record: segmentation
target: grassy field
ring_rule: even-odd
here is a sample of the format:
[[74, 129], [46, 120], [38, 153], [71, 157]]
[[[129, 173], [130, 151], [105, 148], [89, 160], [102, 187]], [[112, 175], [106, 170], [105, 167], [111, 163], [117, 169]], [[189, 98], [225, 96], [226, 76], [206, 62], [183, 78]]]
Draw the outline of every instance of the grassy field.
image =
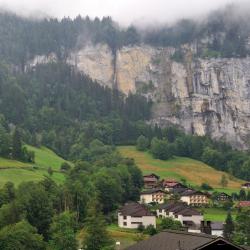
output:
[[31, 164], [21, 162], [13, 160], [11, 160], [3, 158], [0, 157], [0, 170], [3, 169], [14, 168], [12, 167], [19, 168], [25, 168], [29, 167], [27, 168], [31, 167]]
[[113, 224], [111, 225], [109, 225], [107, 229], [110, 235], [115, 242], [120, 242], [120, 248], [118, 249], [125, 249], [130, 246], [136, 243], [136, 230], [130, 229], [123, 229], [118, 227], [117, 225]]
[[[224, 222], [226, 218], [227, 214], [227, 211], [221, 208], [204, 208], [200, 210], [203, 212], [204, 218], [206, 220], [213, 221], [217, 221]], [[236, 211], [234, 209], [231, 213], [231, 214], [234, 219], [236, 215]]]
[[65, 178], [64, 174], [59, 172], [60, 166], [65, 160], [57, 155], [52, 151], [44, 147], [36, 148], [31, 146], [27, 146], [28, 149], [35, 152], [35, 163], [31, 164], [29, 163], [25, 163], [17, 161], [0, 158], [0, 187], [4, 185], [7, 181], [11, 181], [17, 185], [24, 181], [38, 181], [43, 180], [44, 176], [48, 176], [47, 170], [50, 166], [54, 171], [52, 177], [57, 183], [62, 183]]
[[59, 170], [62, 163], [66, 161], [64, 159], [60, 157], [51, 150], [45, 147], [38, 148], [26, 145], [27, 149], [35, 152], [35, 164], [40, 167], [46, 168], [50, 167], [54, 170]]
[[[176, 157], [170, 160], [165, 161], [156, 159], [154, 159], [150, 153], [137, 151], [134, 146], [121, 146], [117, 148], [123, 156], [133, 158], [138, 166], [142, 170], [144, 174], [150, 173], [154, 173], [158, 174], [162, 178], [180, 180], [184, 177], [190, 185], [199, 186], [203, 183], [207, 183], [215, 189], [219, 191], [224, 191], [228, 193], [235, 192], [239, 191], [240, 187], [243, 182], [239, 179], [233, 178], [226, 173], [218, 171], [211, 167], [199, 161], [194, 160], [189, 158], [181, 157]], [[228, 184], [226, 188], [224, 188], [220, 185], [220, 181], [223, 174], [228, 178]]]

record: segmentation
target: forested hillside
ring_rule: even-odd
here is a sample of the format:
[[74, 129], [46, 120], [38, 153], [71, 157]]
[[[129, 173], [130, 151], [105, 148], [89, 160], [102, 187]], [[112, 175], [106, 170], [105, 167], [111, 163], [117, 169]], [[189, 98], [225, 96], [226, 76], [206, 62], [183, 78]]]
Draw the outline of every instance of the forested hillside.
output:
[[[109, 17], [91, 19], [88, 17], [83, 17], [79, 16], [74, 19], [64, 18], [61, 20], [53, 18], [48, 18], [40, 20], [34, 20], [19, 17], [13, 14], [2, 12], [0, 15], [0, 53], [1, 59], [18, 66], [23, 71], [28, 60], [32, 59], [37, 55], [48, 55], [53, 52], [59, 60], [66, 60], [70, 52], [89, 42], [95, 43], [106, 43], [115, 55], [116, 50], [124, 46], [145, 43], [154, 46], [172, 46], [179, 49], [181, 45], [189, 43], [196, 43], [196, 55], [199, 57], [245, 57], [248, 53], [248, 39], [250, 32], [249, 17], [246, 10], [242, 12], [236, 5], [229, 5], [227, 8], [213, 12], [205, 18], [198, 21], [190, 20], [181, 20], [173, 25], [165, 25], [161, 27], [144, 29], [140, 29], [133, 26], [126, 28], [121, 27]], [[176, 60], [180, 60], [182, 56], [181, 51], [178, 50], [174, 56]]]

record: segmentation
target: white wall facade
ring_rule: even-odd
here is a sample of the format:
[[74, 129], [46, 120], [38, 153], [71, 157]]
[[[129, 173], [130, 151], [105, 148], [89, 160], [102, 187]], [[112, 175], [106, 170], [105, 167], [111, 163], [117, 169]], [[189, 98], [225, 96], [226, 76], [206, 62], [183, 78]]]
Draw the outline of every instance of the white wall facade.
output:
[[179, 221], [183, 224], [184, 221], [192, 221], [194, 224], [199, 225], [204, 219], [203, 215], [197, 215], [187, 216], [179, 215], [175, 216], [173, 212], [169, 212], [169, 214], [166, 213], [165, 209], [160, 209], [162, 210], [157, 209], [156, 211], [157, 215], [157, 217], [161, 217], [164, 218], [169, 217]]
[[154, 216], [145, 216], [139, 217], [123, 216], [123, 215], [119, 213], [118, 216], [118, 226], [122, 228], [124, 228], [137, 229], [140, 224], [146, 227], [150, 225], [154, 225], [152, 226], [156, 227], [156, 217]]

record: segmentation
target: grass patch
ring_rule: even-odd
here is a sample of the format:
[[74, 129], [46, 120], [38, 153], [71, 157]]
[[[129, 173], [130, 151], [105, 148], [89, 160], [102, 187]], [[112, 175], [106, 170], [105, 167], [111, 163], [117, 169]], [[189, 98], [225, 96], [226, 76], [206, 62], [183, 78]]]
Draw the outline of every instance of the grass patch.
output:
[[[199, 161], [188, 158], [182, 157], [175, 157], [172, 159], [166, 161], [154, 159], [150, 153], [137, 151], [134, 146], [121, 146], [117, 148], [121, 154], [126, 157], [134, 158], [135, 162], [145, 175], [153, 172], [157, 174], [162, 178], [175, 179], [180, 181], [183, 177], [186, 179], [188, 184], [192, 185], [199, 186], [203, 183], [207, 183], [211, 186], [216, 190], [224, 191], [228, 193], [235, 192], [239, 192], [240, 188], [243, 181], [235, 178], [230, 178], [229, 174], [221, 171], [218, 171], [211, 167]], [[228, 185], [225, 189], [220, 185], [220, 181], [223, 174], [228, 178]]]
[[[216, 221], [224, 222], [227, 216], [227, 211], [225, 209], [219, 208], [204, 208], [199, 210], [202, 212], [203, 212], [204, 218], [205, 220]], [[235, 218], [236, 216], [236, 212], [237, 211], [233, 210], [231, 212], [232, 217]]]
[[32, 164], [26, 163], [25, 163], [13, 160], [2, 158], [0, 156], [0, 169], [13, 168], [24, 168], [32, 166], [30, 165]]
[[45, 147], [43, 147], [37, 148], [32, 146], [26, 145], [27, 149], [35, 152], [35, 164], [39, 167], [47, 168], [50, 167], [55, 170], [59, 170], [62, 163], [66, 161], [51, 150]]
[[[0, 187], [2, 187], [6, 182], [11, 181], [17, 186], [22, 182], [33, 181], [37, 182], [42, 180], [46, 176], [48, 176], [48, 167], [51, 167], [54, 171], [51, 177], [53, 180], [59, 184], [63, 183], [65, 179], [65, 175], [60, 172], [60, 166], [65, 160], [57, 155], [52, 151], [45, 147], [37, 148], [32, 146], [26, 145], [27, 149], [35, 152], [35, 163], [26, 163], [18, 161], [8, 159], [0, 158]], [[33, 168], [34, 165], [37, 168]]]
[[[21, 169], [17, 169], [13, 168], [11, 169], [4, 169], [0, 170], [0, 187], [2, 187], [6, 182], [10, 181], [14, 183], [17, 186], [23, 182], [33, 181], [36, 182], [43, 180], [45, 176], [48, 176], [47, 171], [43, 170]], [[60, 173], [54, 173], [51, 177], [53, 180], [59, 184], [64, 182], [65, 178], [64, 174]]]
[[136, 243], [136, 238], [137, 230], [133, 229], [131, 229], [119, 228], [118, 225], [114, 224], [112, 224], [108, 226], [107, 229], [110, 235], [115, 242], [120, 242], [120, 249], [125, 249], [130, 246]]

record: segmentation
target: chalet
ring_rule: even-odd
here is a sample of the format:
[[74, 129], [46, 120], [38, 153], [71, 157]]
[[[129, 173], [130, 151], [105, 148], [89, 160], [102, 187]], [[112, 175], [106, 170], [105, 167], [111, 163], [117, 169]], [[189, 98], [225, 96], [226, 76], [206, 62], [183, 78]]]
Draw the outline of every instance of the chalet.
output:
[[129, 202], [124, 205], [118, 212], [118, 226], [122, 228], [127, 228], [134, 229], [138, 228], [139, 225], [143, 225], [145, 227], [152, 225], [156, 228], [156, 218], [144, 205], [134, 202]]
[[174, 190], [175, 189], [185, 189], [186, 187], [186, 186], [174, 180], [164, 180], [162, 183], [163, 189], [166, 191], [170, 192]]
[[250, 189], [250, 182], [249, 182], [242, 184], [241, 188], [244, 189]]
[[208, 195], [202, 192], [193, 190], [187, 190], [180, 194], [180, 200], [188, 204], [188, 205], [195, 206], [200, 206], [207, 205], [208, 203]]
[[221, 237], [213, 236], [205, 234], [192, 233], [181, 231], [166, 230], [164, 231], [134, 245], [127, 248], [127, 250], [219, 250], [217, 249], [224, 250], [244, 250], [245, 248], [234, 244]]
[[164, 203], [165, 193], [165, 192], [160, 189], [156, 188], [155, 189], [151, 189], [141, 192], [140, 197], [140, 203], [143, 203], [148, 204], [154, 202], [159, 204]]
[[161, 204], [156, 211], [157, 215], [157, 217], [168, 217], [172, 218], [181, 222], [183, 226], [189, 227], [190, 226], [200, 226], [202, 220], [203, 222], [203, 217], [202, 213], [192, 208], [188, 207], [185, 203], [181, 202], [174, 203], [173, 201], [173, 203], [165, 204]]
[[158, 175], [151, 173], [153, 174], [145, 175], [143, 176], [144, 186], [146, 188], [156, 188], [158, 185], [160, 178]]
[[236, 207], [239, 208], [250, 208], [250, 201], [240, 201], [237, 205]]
[[218, 196], [217, 194], [215, 198], [216, 200], [221, 202], [228, 201], [232, 200], [232, 197], [229, 195], [223, 192], [221, 193], [218, 194]]

